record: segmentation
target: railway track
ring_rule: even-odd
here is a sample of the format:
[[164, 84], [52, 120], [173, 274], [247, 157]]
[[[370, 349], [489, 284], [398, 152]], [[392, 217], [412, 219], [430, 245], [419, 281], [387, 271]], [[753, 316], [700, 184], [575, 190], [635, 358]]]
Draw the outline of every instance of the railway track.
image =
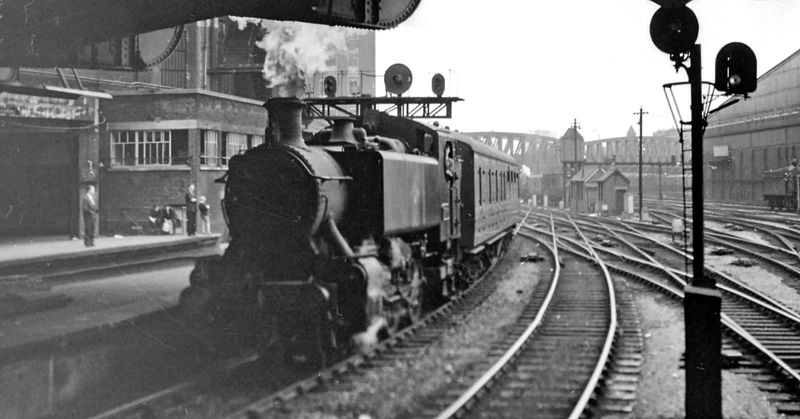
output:
[[[737, 206], [733, 205], [723, 206], [712, 204], [704, 209], [706, 219], [743, 226], [756, 230], [768, 236], [771, 241], [797, 255], [800, 250], [800, 217], [791, 213], [776, 213], [772, 211], [764, 211], [757, 207]], [[661, 205], [656, 206], [673, 215], [677, 213], [682, 213], [682, 208], [671, 205]]]
[[[722, 323], [726, 331], [755, 355], [762, 364], [750, 367], [753, 372], [753, 379], [760, 388], [772, 395], [772, 400], [779, 412], [791, 416], [800, 415], [800, 401], [797, 397], [800, 391], [800, 318], [769, 303], [721, 284], [719, 288], [723, 295], [722, 308]], [[626, 252], [593, 244], [597, 253], [604, 255], [610, 270], [640, 280], [664, 293], [676, 298], [682, 298], [682, 290], [686, 283], [674, 270], [645, 254], [631, 255], [631, 248]], [[763, 369], [770, 369], [769, 379], [764, 378]]]
[[[737, 254], [743, 257], [759, 261], [772, 271], [782, 278], [783, 283], [800, 293], [800, 258], [796, 252], [787, 248], [786, 242], [778, 241], [775, 245], [767, 244], [724, 232], [712, 230], [705, 234], [705, 242], [716, 247], [732, 249]], [[717, 220], [730, 224], [738, 221], [737, 220], [719, 217]], [[670, 216], [665, 213], [656, 213], [652, 215], [665, 220]], [[655, 226], [649, 228], [653, 231], [667, 232], [669, 230]], [[761, 227], [762, 232], [770, 234], [770, 230]]]
[[615, 292], [609, 275], [605, 268], [567, 253], [559, 253], [555, 239], [550, 249], [554, 264], [554, 274], [545, 286], [547, 293], [538, 293], [543, 300], [534, 299], [503, 342], [508, 348], [500, 358], [466, 390], [454, 390], [461, 395], [436, 417], [441, 419], [455, 416], [486, 417], [579, 417], [586, 409], [609, 358], [617, 325]]
[[289, 401], [303, 397], [310, 392], [327, 388], [344, 377], [355, 376], [365, 371], [396, 362], [398, 358], [430, 345], [458, 319], [466, 315], [482, 303], [496, 288], [499, 278], [490, 274], [495, 260], [488, 270], [469, 288], [438, 309], [388, 339], [377, 344], [371, 351], [350, 356], [323, 370], [302, 372], [285, 367], [282, 356], [277, 355], [259, 359], [253, 355], [230, 360], [191, 379], [136, 399], [97, 415], [92, 419], [170, 417], [184, 417], [180, 412], [197, 412], [194, 417], [269, 417], [280, 412], [282, 407]]
[[[693, 260], [692, 255], [644, 234], [636, 228], [626, 223], [620, 224], [612, 221], [617, 227], [611, 227], [598, 223], [596, 219], [586, 217], [581, 221], [576, 221], [583, 228], [598, 234], [594, 244], [606, 249], [610, 246], [621, 246], [636, 254], [641, 258], [670, 267], [673, 280], [678, 281], [688, 281], [690, 277], [686, 268], [692, 264]], [[706, 266], [705, 275], [714, 278], [719, 285], [745, 295], [790, 316], [797, 317], [796, 311], [768, 296], [753, 287], [734, 278], [716, 269]], [[660, 229], [660, 227], [643, 224], [639, 228]], [[561, 225], [568, 226], [571, 222], [560, 218]]]

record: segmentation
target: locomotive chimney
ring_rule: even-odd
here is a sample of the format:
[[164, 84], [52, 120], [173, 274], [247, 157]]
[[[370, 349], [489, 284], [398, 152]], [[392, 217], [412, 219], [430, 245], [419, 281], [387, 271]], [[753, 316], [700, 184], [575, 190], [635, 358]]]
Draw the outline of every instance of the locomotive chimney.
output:
[[280, 97], [269, 99], [265, 105], [268, 111], [269, 119], [269, 123], [273, 140], [277, 144], [282, 144], [296, 146], [304, 146], [305, 144], [302, 135], [302, 127], [301, 120], [302, 112], [305, 106], [303, 102], [293, 97], [286, 98]]
[[354, 119], [345, 117], [343, 118], [338, 118], [334, 119], [334, 125], [330, 137], [330, 141], [351, 143], [352, 144], [359, 144], [354, 135]]

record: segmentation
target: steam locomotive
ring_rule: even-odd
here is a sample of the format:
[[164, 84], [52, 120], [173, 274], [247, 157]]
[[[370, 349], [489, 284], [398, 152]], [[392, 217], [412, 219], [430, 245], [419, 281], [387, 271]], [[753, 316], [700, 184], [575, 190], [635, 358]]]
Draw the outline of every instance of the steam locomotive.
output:
[[510, 241], [519, 205], [519, 171], [514, 159], [464, 135], [369, 109], [357, 118], [335, 119], [333, 126], [304, 138], [301, 121], [304, 105], [300, 100], [278, 98], [267, 101], [270, 122], [267, 131], [269, 142], [232, 158], [226, 175], [223, 208], [231, 239], [224, 255], [199, 261], [190, 277], [191, 286], [181, 294], [181, 304], [193, 317], [222, 328], [243, 321], [256, 327], [268, 347], [280, 347], [296, 361], [319, 361], [333, 350], [347, 348], [370, 330], [387, 336], [455, 294], [502, 254]]

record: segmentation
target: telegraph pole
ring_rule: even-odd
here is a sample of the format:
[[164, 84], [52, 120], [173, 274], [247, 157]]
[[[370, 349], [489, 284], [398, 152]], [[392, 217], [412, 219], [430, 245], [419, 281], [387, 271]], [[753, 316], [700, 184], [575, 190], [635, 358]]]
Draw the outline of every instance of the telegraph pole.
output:
[[639, 158], [638, 172], [639, 206], [639, 221], [642, 222], [643, 202], [643, 134], [643, 115], [649, 112], [644, 112], [641, 105], [639, 111], [634, 113], [634, 115], [639, 114]]
[[[578, 162], [578, 148], [577, 129], [581, 127], [579, 126], [576, 118], [574, 118], [572, 126], [573, 132], [574, 150], [574, 154], [572, 164], [572, 175], [577, 174]], [[566, 185], [565, 190], [565, 197], [567, 196], [567, 192], [570, 185], [565, 178]], [[571, 205], [571, 201], [574, 197], [570, 196], [571, 199], [568, 201]], [[565, 156], [567, 154], [565, 149]], [[576, 210], [577, 208], [577, 201], [576, 203]]]

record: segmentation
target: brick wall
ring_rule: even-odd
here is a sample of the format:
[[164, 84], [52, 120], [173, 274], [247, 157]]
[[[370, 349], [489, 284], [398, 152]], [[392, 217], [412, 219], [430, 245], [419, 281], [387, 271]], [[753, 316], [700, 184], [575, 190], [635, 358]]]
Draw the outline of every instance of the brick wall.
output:
[[178, 169], [137, 171], [115, 170], [103, 172], [101, 180], [102, 191], [99, 195], [100, 201], [101, 234], [121, 234], [126, 235], [131, 233], [131, 227], [135, 224], [143, 225], [148, 221], [149, 212], [153, 205], [183, 205], [185, 188], [191, 181], [191, 172], [188, 168]]

